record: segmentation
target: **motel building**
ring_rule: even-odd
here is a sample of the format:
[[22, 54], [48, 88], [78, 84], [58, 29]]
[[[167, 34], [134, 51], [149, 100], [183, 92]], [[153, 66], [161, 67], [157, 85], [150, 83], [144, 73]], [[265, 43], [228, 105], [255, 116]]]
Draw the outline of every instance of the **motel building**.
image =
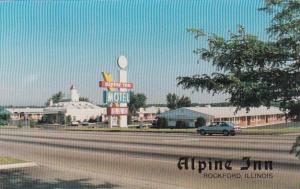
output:
[[137, 113], [138, 115], [138, 121], [152, 121], [156, 119], [158, 115], [167, 111], [169, 111], [169, 108], [165, 107], [161, 107], [151, 106], [152, 107], [140, 108]]
[[250, 108], [249, 112], [246, 111], [246, 109], [242, 109], [235, 113], [236, 107], [213, 107], [208, 106], [204, 107], [185, 107], [165, 112], [157, 116], [162, 117], [167, 119], [169, 127], [175, 127], [177, 121], [180, 120], [185, 121], [189, 127], [195, 127], [195, 123], [197, 118], [202, 117], [206, 119], [207, 124], [214, 122], [221, 122], [219, 121], [231, 122], [237, 125], [242, 127], [246, 127], [266, 125], [276, 124], [285, 122], [285, 114], [280, 109], [276, 107], [272, 107], [268, 108], [266, 107]]
[[33, 121], [37, 121], [41, 119], [42, 119], [43, 113], [43, 108], [32, 108], [29, 107], [25, 108], [9, 108], [5, 109], [10, 113], [10, 124], [15, 125], [16, 125], [21, 122], [29, 120]]
[[78, 92], [72, 84], [70, 91], [69, 98], [64, 99], [58, 103], [54, 103], [50, 102], [49, 106], [45, 108], [44, 109], [44, 114], [48, 116], [51, 123], [61, 123], [65, 120], [67, 116], [71, 116], [71, 121], [76, 121], [80, 122], [87, 121], [90, 119], [96, 119], [101, 117], [102, 121], [106, 120], [106, 113], [107, 115], [106, 109], [95, 105], [89, 102], [81, 101], [79, 101], [80, 96]]

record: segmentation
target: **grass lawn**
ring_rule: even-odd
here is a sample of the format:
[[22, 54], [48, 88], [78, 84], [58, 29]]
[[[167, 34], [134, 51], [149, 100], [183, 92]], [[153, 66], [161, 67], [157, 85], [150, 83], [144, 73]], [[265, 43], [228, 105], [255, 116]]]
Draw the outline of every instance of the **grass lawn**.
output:
[[5, 157], [0, 157], [0, 165], [12, 164], [23, 163], [26, 161], [18, 160], [13, 158]]
[[259, 127], [247, 128], [243, 129], [242, 132], [246, 134], [283, 134], [288, 134], [299, 133], [300, 135], [300, 122], [292, 122], [290, 123], [285, 123], [273, 125]]
[[300, 136], [300, 127], [287, 127], [285, 128], [260, 128], [256, 128], [242, 129], [242, 133], [245, 134], [294, 134], [292, 133], [296, 134], [299, 133]]

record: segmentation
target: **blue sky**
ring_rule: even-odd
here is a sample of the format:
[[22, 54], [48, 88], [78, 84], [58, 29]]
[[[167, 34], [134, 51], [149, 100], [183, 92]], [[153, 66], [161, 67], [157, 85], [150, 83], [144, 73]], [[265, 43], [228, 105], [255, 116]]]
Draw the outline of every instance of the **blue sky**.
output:
[[214, 68], [207, 62], [199, 61], [193, 50], [198, 47], [206, 47], [205, 41], [198, 41], [190, 34], [186, 32], [186, 28], [202, 28], [206, 31], [227, 37], [230, 31], [236, 31], [239, 24], [246, 26], [247, 33], [252, 33], [267, 41], [265, 29], [270, 22], [270, 16], [256, 10], [263, 5], [263, 0], [122, 0], [73, 0], [46, 0], [10, 1], [0, 1], [0, 105], [43, 105], [49, 96], [58, 91], [68, 92], [69, 87], [74, 84], [82, 96], [86, 96], [98, 104], [102, 103], [102, 90], [98, 86], [98, 81], [102, 79], [101, 72], [106, 71], [111, 72], [116, 80], [118, 71], [116, 60], [119, 55], [123, 54], [128, 57], [128, 81], [135, 83], [135, 92], [145, 93], [148, 98], [148, 103], [165, 103], [165, 97], [168, 92], [175, 92], [181, 95], [190, 96], [193, 102], [205, 103], [210, 102], [220, 102], [226, 99], [225, 95], [212, 96], [201, 92], [193, 93], [189, 90], [183, 90], [176, 85], [176, 77], [181, 76], [214, 72]]

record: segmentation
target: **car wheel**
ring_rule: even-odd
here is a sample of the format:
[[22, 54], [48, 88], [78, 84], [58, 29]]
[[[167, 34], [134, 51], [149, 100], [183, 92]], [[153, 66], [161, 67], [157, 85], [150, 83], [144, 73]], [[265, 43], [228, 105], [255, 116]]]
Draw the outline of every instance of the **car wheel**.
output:
[[231, 136], [235, 136], [235, 132], [231, 132]]
[[228, 136], [229, 134], [230, 133], [226, 130], [224, 130], [223, 133], [224, 136]]
[[200, 134], [202, 135], [206, 135], [206, 131], [204, 130], [200, 130]]

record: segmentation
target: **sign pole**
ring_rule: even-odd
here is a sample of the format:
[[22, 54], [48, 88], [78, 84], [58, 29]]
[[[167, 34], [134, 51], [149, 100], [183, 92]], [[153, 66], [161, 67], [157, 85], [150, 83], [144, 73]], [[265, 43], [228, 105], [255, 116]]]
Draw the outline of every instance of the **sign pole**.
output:
[[108, 126], [109, 128], [113, 128], [113, 119], [111, 115], [109, 115], [108, 118]]
[[[120, 83], [126, 83], [127, 81], [127, 73], [126, 68], [127, 64], [127, 60], [125, 56], [120, 56], [117, 61], [119, 68], [119, 79]], [[127, 115], [120, 115], [119, 118], [119, 126], [122, 127], [128, 127], [127, 122]], [[127, 89], [125, 88], [120, 88], [119, 91], [122, 92], [127, 92]], [[120, 107], [127, 107], [127, 104], [125, 103], [120, 103]]]

